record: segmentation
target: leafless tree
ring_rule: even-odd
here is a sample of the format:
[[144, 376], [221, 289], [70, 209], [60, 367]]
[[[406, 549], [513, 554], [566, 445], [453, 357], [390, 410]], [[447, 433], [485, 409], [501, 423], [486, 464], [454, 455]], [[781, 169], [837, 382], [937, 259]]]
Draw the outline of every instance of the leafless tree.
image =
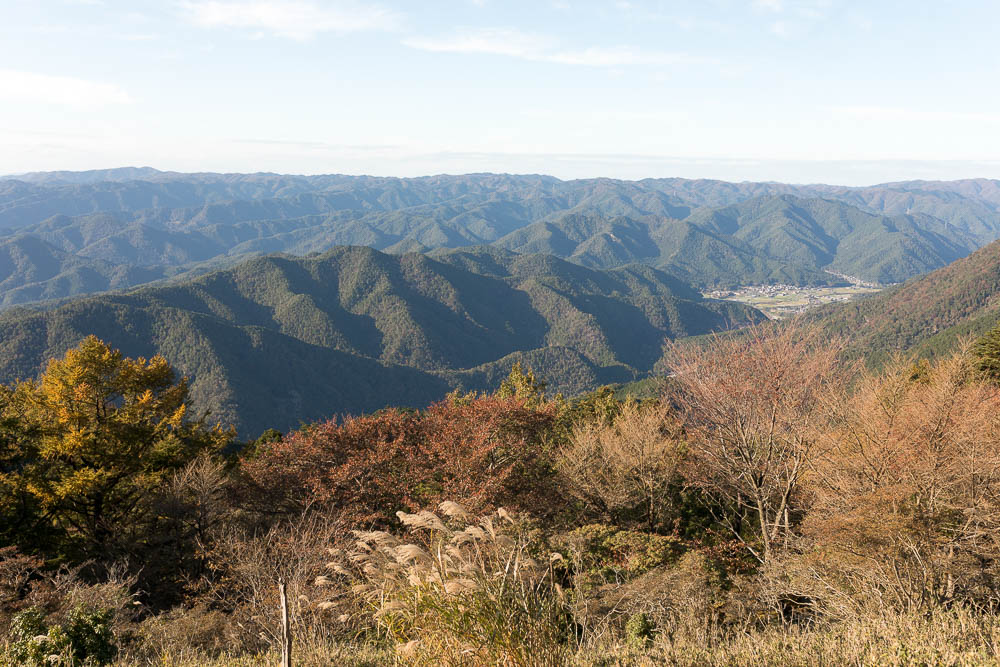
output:
[[[792, 505], [807, 464], [815, 449], [817, 428], [827, 392], [838, 382], [838, 343], [826, 339], [819, 330], [794, 323], [783, 326], [759, 325], [734, 334], [714, 336], [708, 343], [672, 343], [668, 348], [668, 361], [675, 375], [664, 399], [677, 405], [684, 416], [691, 457], [684, 469], [689, 482], [720, 502], [736, 509], [719, 517], [763, 564], [770, 560], [777, 544], [789, 537]], [[747, 539], [749, 527], [753, 539]]]

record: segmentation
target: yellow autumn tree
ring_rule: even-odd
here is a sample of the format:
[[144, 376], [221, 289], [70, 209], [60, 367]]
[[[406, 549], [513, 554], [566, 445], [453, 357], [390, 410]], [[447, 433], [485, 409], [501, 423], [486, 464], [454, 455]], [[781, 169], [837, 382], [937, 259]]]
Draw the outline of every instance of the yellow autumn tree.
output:
[[206, 448], [219, 447], [229, 435], [217, 428], [213, 430], [186, 422], [187, 379], [178, 380], [164, 357], [129, 359], [92, 335], [60, 359], [53, 359], [38, 381], [21, 382], [14, 391], [28, 417], [38, 428], [38, 459], [30, 478], [29, 487], [55, 522], [86, 550], [103, 554], [137, 530], [137, 516], [152, 493], [166, 477]]
[[545, 402], [545, 395], [546, 383], [537, 379], [532, 369], [524, 370], [520, 362], [515, 362], [508, 376], [502, 382], [495, 394], [497, 398], [508, 399], [515, 398], [523, 400], [531, 407], [536, 407]]
[[0, 548], [13, 544], [34, 544], [46, 535], [45, 521], [36, 498], [30, 492], [24, 472], [37, 457], [37, 438], [30, 425], [26, 424], [16, 405], [14, 392], [5, 385], [0, 385]]

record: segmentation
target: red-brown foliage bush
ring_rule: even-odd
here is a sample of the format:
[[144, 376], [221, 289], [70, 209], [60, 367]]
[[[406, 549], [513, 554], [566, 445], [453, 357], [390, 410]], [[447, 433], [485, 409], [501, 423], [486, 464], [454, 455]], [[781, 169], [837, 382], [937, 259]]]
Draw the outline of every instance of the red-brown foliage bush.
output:
[[425, 479], [434, 500], [455, 499], [476, 511], [485, 511], [503, 503], [517, 508], [529, 503], [536, 516], [541, 509], [535, 501], [545, 498], [552, 470], [545, 446], [545, 440], [556, 423], [556, 408], [552, 403], [531, 408], [524, 400], [486, 397], [466, 402], [440, 402], [430, 407], [423, 421], [426, 436], [422, 464], [425, 468]]
[[294, 432], [243, 462], [243, 469], [261, 496], [276, 504], [299, 506], [315, 502], [336, 511], [351, 524], [382, 525], [391, 521], [395, 511], [432, 505], [444, 499], [460, 501], [477, 510], [504, 504], [515, 508], [533, 504], [545, 495], [551, 469], [547, 461], [545, 441], [557, 418], [554, 405], [531, 407], [522, 399], [482, 398], [440, 401], [421, 414], [390, 410], [373, 415], [319, 423]]

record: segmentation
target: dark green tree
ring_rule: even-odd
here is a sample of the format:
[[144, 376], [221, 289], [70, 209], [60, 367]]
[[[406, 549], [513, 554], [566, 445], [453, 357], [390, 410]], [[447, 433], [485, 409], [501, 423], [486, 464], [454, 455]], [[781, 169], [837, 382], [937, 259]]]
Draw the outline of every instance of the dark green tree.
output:
[[972, 352], [976, 361], [976, 366], [979, 371], [993, 382], [1000, 383], [1000, 322], [973, 344]]

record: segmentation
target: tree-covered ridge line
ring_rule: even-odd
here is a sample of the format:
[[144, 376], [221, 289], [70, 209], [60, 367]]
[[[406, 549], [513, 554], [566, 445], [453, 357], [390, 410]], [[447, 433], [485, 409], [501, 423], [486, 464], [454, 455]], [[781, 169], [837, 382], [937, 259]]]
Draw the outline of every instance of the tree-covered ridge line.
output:
[[[88, 174], [46, 173], [25, 180], [0, 180], [0, 230], [7, 230], [7, 243], [21, 235], [47, 245], [46, 254], [68, 253], [81, 268], [44, 260], [37, 266], [0, 260], [0, 281], [9, 283], [1, 299], [8, 304], [68, 296], [141, 283], [235, 258], [278, 252], [305, 255], [349, 243], [397, 253], [493, 243], [522, 252], [549, 252], [588, 266], [606, 268], [636, 262], [653, 265], [701, 287], [774, 282], [818, 284], [835, 280], [825, 268], [879, 282], [899, 282], [947, 263], [1000, 236], [1000, 195], [995, 181], [976, 180], [941, 183], [912, 182], [860, 188], [670, 179], [561, 181], [552, 177], [481, 174], [404, 179], [342, 176], [286, 176], [274, 174], [174, 174], [141, 169]], [[106, 262], [126, 277], [110, 276]]]
[[599, 271], [544, 255], [521, 255], [495, 248], [474, 248], [435, 254], [388, 255], [366, 247], [339, 247], [314, 257], [267, 256], [187, 281], [74, 301], [48, 310], [13, 309], [0, 315], [0, 378], [6, 382], [37, 375], [47, 358], [62, 354], [91, 333], [134, 356], [162, 355], [190, 379], [193, 405], [251, 435], [271, 426], [285, 429], [335, 413], [365, 413], [390, 405], [424, 406], [453, 389], [471, 390], [495, 387], [514, 362], [523, 361], [544, 372], [555, 390], [575, 394], [604, 383], [632, 381], [650, 373], [661, 356], [663, 340], [740, 326], [763, 318], [756, 310], [739, 304], [705, 299], [687, 285], [651, 267], [638, 266]]

